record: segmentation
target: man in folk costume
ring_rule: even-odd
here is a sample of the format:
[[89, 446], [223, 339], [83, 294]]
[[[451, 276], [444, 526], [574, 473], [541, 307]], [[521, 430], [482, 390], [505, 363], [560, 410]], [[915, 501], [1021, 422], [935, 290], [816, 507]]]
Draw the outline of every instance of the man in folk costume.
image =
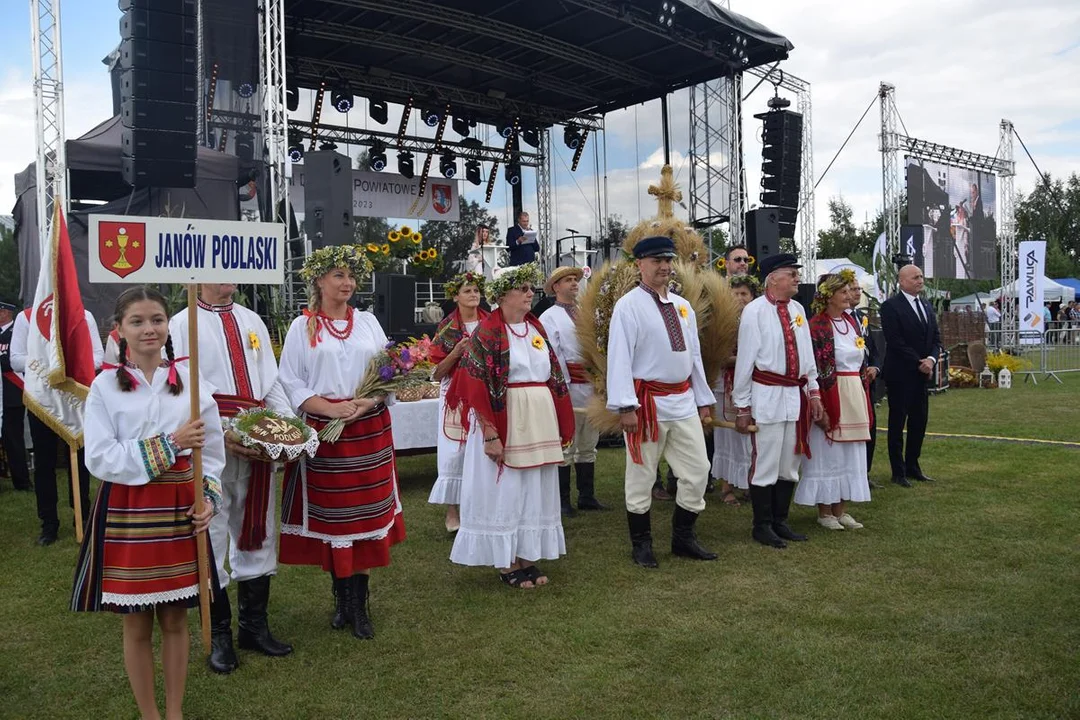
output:
[[585, 411], [593, 394], [592, 384], [586, 372], [575, 325], [578, 311], [577, 297], [583, 270], [577, 267], [561, 267], [556, 269], [548, 279], [544, 287], [545, 295], [555, 295], [557, 301], [539, 317], [547, 333], [549, 340], [568, 383], [575, 414], [575, 431], [574, 440], [564, 453], [564, 464], [559, 467], [559, 483], [562, 514], [568, 516], [575, 514], [571, 498], [571, 463], [576, 474], [578, 493], [578, 509], [589, 511], [606, 509], [594, 495], [594, 477], [596, 454], [599, 432], [587, 419]]
[[[225, 572], [225, 561], [228, 556], [232, 579], [237, 581], [239, 647], [275, 657], [290, 654], [293, 647], [274, 638], [268, 626], [267, 613], [271, 576], [277, 572], [277, 555], [273, 483], [274, 467], [261, 453], [226, 438], [226, 466], [222, 475], [222, 506], [208, 528], [222, 591], [215, 595], [211, 608], [212, 649], [207, 661], [211, 670], [227, 674], [238, 667], [231, 631], [232, 610], [225, 589], [231, 576]], [[200, 375], [213, 390], [222, 421], [250, 408], [268, 408], [284, 416], [294, 416], [286, 395], [278, 380], [278, 369], [267, 328], [257, 313], [232, 302], [235, 284], [201, 284], [197, 306]], [[186, 307], [170, 320], [170, 333], [178, 356], [191, 354]]]
[[787, 520], [802, 458], [809, 455], [809, 423], [821, 421], [824, 412], [818, 391], [817, 370], [806, 312], [794, 298], [798, 290], [800, 266], [792, 254], [780, 254], [762, 260], [761, 272], [765, 280], [765, 293], [745, 307], [740, 322], [732, 398], [736, 409], [736, 430], [746, 434], [753, 423], [758, 430], [751, 435], [752, 449], [750, 476], [750, 491], [754, 517], [752, 537], [760, 543], [777, 548], [786, 547], [786, 541], [805, 541], [807, 537], [790, 529]]
[[654, 568], [658, 566], [652, 547], [650, 510], [654, 477], [661, 453], [674, 470], [678, 480], [671, 544], [673, 554], [703, 560], [715, 560], [717, 555], [703, 547], [696, 538], [694, 524], [705, 506], [704, 495], [710, 469], [701, 424], [709, 419], [715, 400], [703, 369], [695, 314], [689, 302], [668, 289], [676, 247], [670, 238], [658, 236], [642, 239], [633, 250], [641, 279], [639, 284], [616, 302], [610, 324], [607, 351], [607, 409], [618, 412], [626, 441], [625, 495], [633, 559], [640, 566]]

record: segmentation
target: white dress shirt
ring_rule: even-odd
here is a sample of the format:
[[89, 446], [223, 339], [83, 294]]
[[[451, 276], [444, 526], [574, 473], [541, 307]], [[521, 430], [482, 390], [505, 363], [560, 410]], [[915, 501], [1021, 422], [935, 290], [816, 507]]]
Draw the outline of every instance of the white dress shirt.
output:
[[[20, 374], [24, 374], [27, 358], [28, 335], [30, 330], [28, 311], [24, 310], [16, 315], [13, 328], [9, 354], [12, 370]], [[84, 310], [85, 317], [91, 342], [95, 370], [100, 369], [104, 356], [104, 350], [96, 321], [90, 310]]]
[[[138, 383], [132, 391], [124, 392], [119, 387], [115, 369], [104, 370], [91, 384], [85, 407], [84, 423], [85, 459], [87, 468], [93, 476], [110, 482], [132, 486], [145, 485], [151, 481], [143, 460], [140, 441], [163, 433], [168, 434], [176, 431], [191, 419], [189, 370], [183, 363], [175, 366], [185, 389], [178, 396], [171, 395], [167, 382], [168, 368], [158, 368], [149, 382], [138, 368], [127, 368]], [[224, 440], [217, 405], [208, 393], [201, 395], [201, 417], [205, 423], [205, 443], [202, 454], [203, 474], [220, 480], [225, 462]], [[191, 450], [182, 450], [179, 455], [189, 455]]]
[[[783, 375], [786, 371], [784, 333], [776, 306], [765, 294], [751, 302], [743, 309], [738, 334], [738, 351], [732, 393], [733, 404], [738, 408], [750, 407], [756, 423], [792, 422], [798, 419], [801, 404], [800, 387], [767, 386], [752, 381], [754, 368]], [[806, 392], [818, 390], [817, 372], [807, 316], [802, 306], [795, 300], [790, 300], [788, 308], [799, 361], [798, 376], [808, 378]]]
[[585, 409], [593, 393], [592, 383], [571, 384], [567, 363], [583, 363], [583, 358], [577, 336], [576, 325], [565, 308], [557, 304], [547, 309], [539, 318], [546, 331], [565, 379], [568, 384], [571, 401], [574, 408]]
[[[261, 318], [251, 310], [236, 304], [231, 304], [218, 311], [198, 307], [199, 359], [200, 376], [212, 385], [219, 394], [239, 395], [228, 346], [222, 316], [227, 311], [235, 318], [243, 348], [243, 356], [251, 386], [252, 399], [265, 401], [267, 408], [291, 417], [293, 412], [288, 398], [278, 379], [278, 369], [267, 329]], [[184, 308], [170, 320], [170, 329], [175, 357], [191, 355], [188, 333], [188, 309]], [[259, 350], [253, 349], [249, 336], [253, 331], [258, 338]]]
[[683, 393], [656, 397], [657, 419], [661, 421], [677, 421], [697, 415], [699, 407], [710, 407], [716, 402], [703, 370], [695, 313], [687, 300], [671, 292], [660, 302], [675, 305], [687, 350], [672, 351], [664, 321], [653, 295], [639, 285], [630, 291], [616, 302], [610, 324], [607, 351], [607, 409], [612, 410], [639, 406], [634, 386], [634, 379], [675, 383], [691, 379], [691, 389]]
[[[309, 398], [317, 395], [334, 399], [352, 399], [365, 374], [369, 360], [386, 347], [388, 339], [372, 313], [353, 310], [354, 326], [349, 336], [343, 340], [334, 337], [323, 327], [320, 341], [312, 348], [307, 332], [307, 317], [302, 315], [294, 320], [287, 333], [281, 353], [279, 379], [294, 410], [298, 413], [301, 405]], [[333, 320], [334, 327], [342, 332], [347, 325], [346, 320]]]

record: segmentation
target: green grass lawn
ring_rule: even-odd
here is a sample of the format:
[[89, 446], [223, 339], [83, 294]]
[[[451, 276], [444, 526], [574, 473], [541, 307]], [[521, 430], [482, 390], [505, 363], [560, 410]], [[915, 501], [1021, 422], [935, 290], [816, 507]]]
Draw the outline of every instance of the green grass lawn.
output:
[[[434, 455], [400, 460], [408, 541], [396, 548], [392, 567], [374, 573], [372, 608], [378, 639], [364, 644], [327, 627], [331, 602], [328, 577], [312, 568], [283, 567], [275, 580], [270, 617], [276, 634], [297, 646], [292, 657], [272, 660], [241, 652], [241, 669], [226, 678], [205, 671], [197, 639], [193, 643], [186, 709], [188, 718], [564, 718], [1080, 718], [1080, 554], [1078, 540], [1080, 448], [930, 438], [922, 467], [939, 482], [907, 490], [890, 486], [853, 511], [865, 530], [826, 534], [805, 507], [793, 511], [793, 524], [812, 540], [777, 552], [749, 541], [750, 508], [725, 508], [714, 494], [698, 526], [702, 541], [721, 555], [717, 563], [695, 563], [668, 555], [670, 502], [654, 506], [654, 530], [661, 568], [651, 573], [631, 565], [621, 495], [622, 451], [601, 451], [597, 493], [617, 510], [567, 521], [568, 557], [544, 564], [553, 584], [533, 591], [512, 590], [499, 583], [494, 570], [455, 568], [447, 560], [451, 542], [442, 527], [442, 509], [425, 504], [435, 471]], [[5, 481], [0, 507], [0, 718], [133, 718], [137, 715], [122, 667], [119, 618], [109, 614], [79, 615], [66, 611], [76, 548], [68, 531], [52, 548], [36, 548], [37, 525], [32, 495], [12, 493]], [[1010, 391], [954, 390], [931, 400], [931, 431], [1077, 441], [1080, 437], [1080, 377], [1069, 376], [1063, 384], [1022, 385]], [[873, 478], [886, 482], [888, 466], [882, 433]]]

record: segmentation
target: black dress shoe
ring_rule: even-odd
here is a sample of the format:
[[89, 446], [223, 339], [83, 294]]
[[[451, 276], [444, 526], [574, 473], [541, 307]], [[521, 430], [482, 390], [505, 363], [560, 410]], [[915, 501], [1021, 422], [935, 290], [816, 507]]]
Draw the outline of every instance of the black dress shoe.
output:
[[908, 472], [907, 477], [915, 480], [921, 482], [933, 482], [933, 478], [926, 475], [920, 470], [913, 472]]
[[797, 533], [790, 528], [786, 522], [773, 522], [772, 528], [776, 535], [784, 540], [797, 542], [808, 541], [809, 537], [803, 534]]
[[42, 532], [36, 542], [40, 546], [45, 547], [54, 544], [57, 540], [57, 531], [42, 531]]
[[895, 475], [891, 478], [891, 482], [905, 488], [911, 488], [912, 486], [905, 476]]

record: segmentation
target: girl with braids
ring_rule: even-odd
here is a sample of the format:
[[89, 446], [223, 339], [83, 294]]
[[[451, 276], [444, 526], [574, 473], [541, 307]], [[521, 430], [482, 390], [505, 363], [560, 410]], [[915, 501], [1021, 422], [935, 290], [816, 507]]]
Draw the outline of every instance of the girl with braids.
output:
[[[740, 504], [734, 493], [735, 487], [748, 492], [752, 450], [749, 436], [731, 429], [717, 426], [713, 428], [714, 446], [711, 475], [722, 480], [721, 496], [724, 503], [737, 508]], [[731, 397], [737, 348], [728, 360], [714, 388], [714, 394], [717, 400], [716, 416], [722, 420], [735, 421], [736, 412]], [[752, 275], [738, 275], [727, 278], [732, 292], [744, 307], [761, 294], [760, 282]]]
[[870, 439], [870, 410], [865, 343], [854, 318], [847, 311], [851, 303], [851, 285], [854, 280], [853, 270], [843, 270], [820, 279], [811, 308], [815, 313], [809, 322], [821, 396], [825, 411], [823, 419], [810, 428], [809, 440], [810, 454], [802, 465], [802, 475], [795, 494], [796, 504], [818, 507], [818, 524], [829, 530], [852, 530], [864, 527], [846, 511], [846, 502], [868, 502], [871, 498], [867, 474], [866, 442]]
[[385, 348], [388, 339], [372, 313], [356, 311], [348, 304], [359, 282], [371, 274], [372, 267], [364, 252], [353, 245], [322, 248], [308, 256], [300, 274], [307, 283], [309, 309], [293, 322], [285, 338], [280, 360], [279, 378], [293, 408], [317, 431], [337, 417], [346, 423], [338, 441], [321, 443], [315, 458], [305, 457], [287, 468], [283, 491], [279, 562], [288, 564], [317, 565], [331, 574], [336, 602], [331, 627], [339, 630], [349, 623], [356, 639], [373, 639], [374, 629], [368, 613], [369, 570], [390, 564], [390, 548], [405, 538], [397, 483], [390, 415], [384, 398], [353, 398], [371, 358]]
[[432, 362], [437, 363], [433, 379], [440, 381], [440, 407], [437, 445], [438, 477], [429, 497], [429, 504], [447, 504], [445, 525], [448, 532], [456, 532], [460, 526], [459, 510], [462, 466], [464, 461], [463, 444], [464, 439], [460, 415], [445, 407], [446, 393], [476, 327], [489, 314], [479, 307], [484, 286], [484, 276], [473, 272], [466, 272], [453, 278], [445, 284], [445, 294], [456, 303], [456, 308], [438, 325], [431, 353]]
[[[109, 610], [123, 615], [124, 666], [142, 718], [159, 718], [155, 696], [152, 636], [155, 615], [161, 630], [167, 718], [181, 718], [189, 650], [187, 609], [198, 604], [198, 578], [195, 534], [205, 531], [220, 501], [219, 478], [224, 464], [224, 441], [216, 404], [207, 392], [201, 405], [201, 418], [190, 418], [189, 371], [177, 365], [168, 331], [168, 311], [165, 298], [154, 290], [136, 286], [119, 295], [114, 316], [118, 319], [120, 365], [106, 365], [90, 386], [84, 417], [86, 464], [95, 477], [102, 478], [76, 568], [72, 609], [79, 611]], [[202, 512], [195, 515], [191, 449], [202, 447], [204, 476], [198, 483], [207, 500]]]

